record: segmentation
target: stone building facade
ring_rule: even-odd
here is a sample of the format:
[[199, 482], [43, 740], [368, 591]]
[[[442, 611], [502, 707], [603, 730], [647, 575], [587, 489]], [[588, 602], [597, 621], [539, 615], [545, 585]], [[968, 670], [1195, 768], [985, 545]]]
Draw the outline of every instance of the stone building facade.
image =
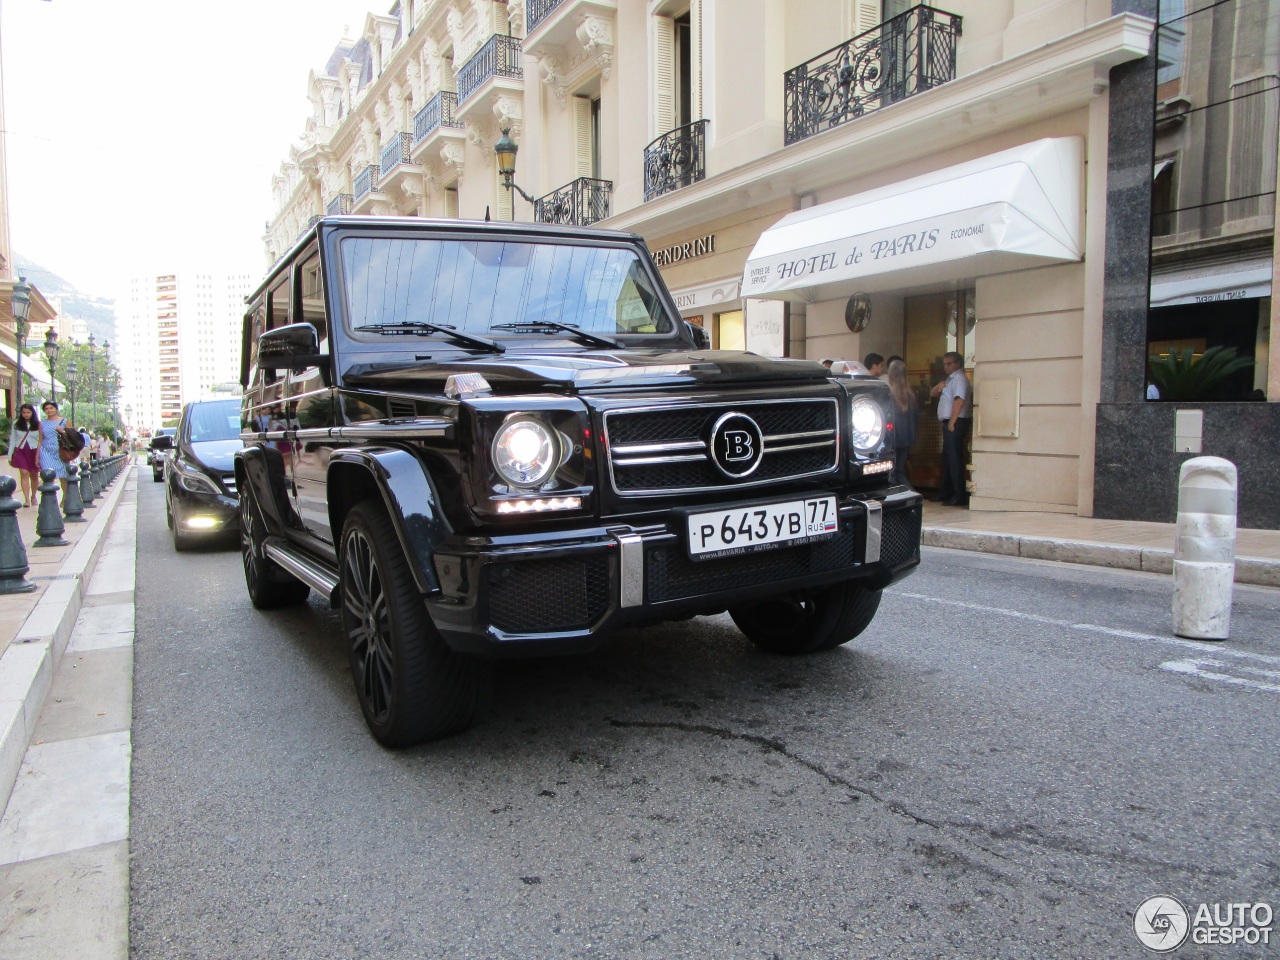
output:
[[[1099, 450], [1109, 459], [1126, 440], [1113, 404], [1144, 404], [1158, 114], [1153, 110], [1161, 31], [1176, 32], [1172, 7], [1160, 28], [1156, 0], [954, 0], [940, 7], [873, 0], [403, 0], [340, 43], [324, 69], [307, 79], [313, 114], [273, 183], [277, 209], [264, 241], [273, 261], [325, 212], [560, 221], [631, 230], [645, 237], [684, 316], [705, 325], [715, 345], [801, 358], [902, 355], [924, 406], [921, 437], [912, 457], [912, 481], [927, 487], [937, 480], [940, 436], [927, 394], [947, 350], [960, 351], [976, 388], [970, 483], [973, 509], [1049, 511], [1090, 515], [1122, 498], [1100, 481]], [[502, 189], [492, 148], [505, 128], [519, 145], [515, 181], [536, 203]], [[1259, 345], [1266, 400], [1278, 400], [1274, 323]], [[1255, 64], [1263, 87], [1273, 49], [1262, 43]], [[1274, 221], [1274, 184], [1253, 202]], [[1276, 0], [1230, 0], [1243, 14]], [[1172, 434], [1159, 470], [1176, 472]], [[1272, 249], [1268, 236], [1254, 245], [1255, 260]], [[1258, 522], [1280, 525], [1264, 508]], [[1147, 485], [1175, 482], [1161, 473]]]

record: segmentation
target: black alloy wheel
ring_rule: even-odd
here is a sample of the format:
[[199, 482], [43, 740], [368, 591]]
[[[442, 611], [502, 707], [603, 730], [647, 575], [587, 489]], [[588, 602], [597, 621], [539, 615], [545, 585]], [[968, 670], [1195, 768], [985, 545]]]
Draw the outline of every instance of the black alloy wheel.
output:
[[272, 609], [300, 604], [306, 600], [311, 588], [282, 569], [264, 555], [263, 546], [266, 536], [266, 529], [247, 478], [240, 489], [239, 504], [239, 525], [242, 560], [247, 588], [252, 604], [259, 609]]
[[802, 591], [758, 603], [731, 608], [729, 612], [736, 625], [753, 644], [768, 652], [785, 655], [807, 654], [830, 649], [852, 640], [866, 629], [877, 611], [882, 591], [871, 590], [852, 582], [843, 582], [829, 587]]
[[490, 685], [490, 670], [486, 662], [456, 653], [447, 646], [430, 619], [393, 525], [380, 504], [366, 500], [351, 511], [344, 524], [340, 559], [342, 616], [355, 688], [367, 723], [376, 740], [389, 747], [403, 747], [457, 733], [471, 725], [482, 707]]

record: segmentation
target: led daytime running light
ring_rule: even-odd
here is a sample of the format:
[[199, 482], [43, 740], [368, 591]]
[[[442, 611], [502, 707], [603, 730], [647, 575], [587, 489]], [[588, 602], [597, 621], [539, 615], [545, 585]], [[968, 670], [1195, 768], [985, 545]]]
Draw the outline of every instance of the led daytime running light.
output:
[[891, 472], [894, 466], [893, 461], [880, 461], [878, 462], [867, 463], [862, 465], [862, 471], [863, 475], [871, 475]]
[[515, 514], [538, 513], [551, 511], [580, 509], [582, 505], [582, 498], [574, 496], [560, 498], [508, 500], [498, 502], [498, 514]]

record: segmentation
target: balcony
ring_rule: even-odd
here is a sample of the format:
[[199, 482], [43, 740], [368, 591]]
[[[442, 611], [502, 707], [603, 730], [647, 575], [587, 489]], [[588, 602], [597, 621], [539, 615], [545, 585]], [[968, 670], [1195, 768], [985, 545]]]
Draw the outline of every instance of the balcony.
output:
[[441, 127], [461, 129], [464, 125], [454, 117], [458, 100], [457, 94], [449, 91], [440, 91], [414, 116], [413, 144], [414, 148]]
[[956, 74], [956, 44], [962, 32], [962, 18], [921, 4], [784, 73], [785, 143], [789, 145], [953, 80]]
[[462, 67], [457, 76], [457, 101], [459, 105], [463, 104], [489, 81], [499, 78], [522, 81], [523, 75], [520, 39], [495, 33]]
[[353, 205], [359, 203], [372, 192], [377, 189], [378, 183], [379, 169], [378, 165], [368, 165], [355, 179], [353, 185], [353, 192], [352, 197]]
[[703, 180], [706, 176], [705, 153], [705, 133], [707, 122], [705, 118], [677, 128], [657, 138], [646, 147], [644, 153], [644, 198], [646, 202], [670, 192]]
[[582, 177], [536, 200], [534, 218], [536, 222], [555, 224], [586, 226], [610, 216], [611, 196], [613, 185], [611, 181]]
[[335, 215], [350, 214], [352, 207], [352, 195], [343, 193], [336, 196], [330, 200], [326, 206], [326, 215], [332, 216]]
[[527, 18], [526, 33], [531, 33], [558, 7], [566, 0], [529, 0], [527, 7]]
[[381, 193], [393, 196], [397, 195], [397, 188], [403, 179], [418, 170], [418, 162], [411, 157], [412, 133], [400, 132], [393, 135], [381, 152], [375, 188]]

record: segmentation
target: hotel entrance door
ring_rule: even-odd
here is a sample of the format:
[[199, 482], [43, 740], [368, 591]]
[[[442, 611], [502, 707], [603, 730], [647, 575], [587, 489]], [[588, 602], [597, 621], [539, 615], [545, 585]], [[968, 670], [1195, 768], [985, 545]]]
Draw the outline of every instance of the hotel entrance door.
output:
[[904, 298], [904, 355], [908, 378], [920, 406], [920, 419], [916, 442], [912, 448], [909, 460], [909, 479], [916, 488], [937, 488], [941, 481], [941, 459], [942, 441], [941, 426], [937, 416], [937, 401], [929, 396], [932, 386], [944, 378], [942, 359], [945, 353], [955, 351], [965, 358], [965, 371], [971, 382], [976, 333], [973, 287], [955, 291]]

